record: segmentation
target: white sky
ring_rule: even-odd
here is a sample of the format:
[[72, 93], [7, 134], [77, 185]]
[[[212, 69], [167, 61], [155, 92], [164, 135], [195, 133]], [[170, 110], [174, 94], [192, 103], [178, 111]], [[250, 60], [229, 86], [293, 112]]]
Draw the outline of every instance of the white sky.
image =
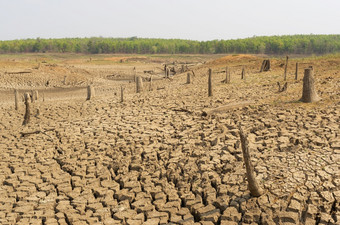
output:
[[107, 37], [130, 37], [135, 36], [149, 38], [175, 38], [197, 40], [232, 39], [268, 35], [301, 34], [340, 34], [340, 0], [215, 0], [76, 0], [0, 0], [0, 40], [7, 40], [33, 38], [96, 37], [100, 36]]

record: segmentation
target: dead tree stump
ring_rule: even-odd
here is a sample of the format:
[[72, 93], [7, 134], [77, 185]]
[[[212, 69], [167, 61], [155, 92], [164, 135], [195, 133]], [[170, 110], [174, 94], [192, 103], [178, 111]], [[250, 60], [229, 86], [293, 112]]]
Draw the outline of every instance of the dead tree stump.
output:
[[141, 93], [143, 90], [143, 84], [142, 77], [140, 76], [138, 76], [136, 82], [136, 93]]
[[15, 102], [15, 110], [18, 110], [19, 108], [19, 93], [17, 89], [14, 90]]
[[250, 157], [248, 143], [247, 137], [244, 133], [240, 125], [239, 127], [239, 131], [241, 143], [242, 151], [245, 165], [246, 169], [246, 174], [248, 183], [248, 187], [250, 192], [252, 196], [257, 197], [261, 196], [263, 192], [263, 191], [259, 185], [258, 184], [256, 180], [253, 168]]
[[289, 57], [287, 56], [286, 55], [286, 60], [284, 72], [284, 81], [286, 81], [287, 77], [287, 71], [288, 61]]
[[187, 73], [187, 82], [185, 83], [190, 84], [191, 82], [191, 74], [189, 73]]
[[304, 70], [303, 87], [302, 98], [299, 100], [306, 103], [316, 102], [320, 100], [321, 99], [316, 92], [314, 82], [315, 84], [313, 73], [313, 68], [308, 68]]
[[245, 68], [243, 66], [241, 74], [241, 79], [245, 79]]
[[93, 86], [91, 85], [90, 84], [87, 88], [87, 99], [85, 100], [90, 100], [95, 97], [95, 90]]
[[209, 97], [213, 96], [212, 83], [212, 71], [210, 68], [209, 70], [208, 85], [208, 95]]
[[298, 78], [298, 61], [296, 64], [295, 78], [296, 81]]
[[30, 104], [31, 100], [30, 93], [25, 93], [24, 96], [24, 100], [26, 108], [25, 111], [24, 120], [22, 124], [23, 126], [24, 124], [24, 126], [28, 124], [30, 120]]
[[267, 71], [271, 70], [270, 69], [270, 60], [263, 60], [261, 67], [260, 72]]

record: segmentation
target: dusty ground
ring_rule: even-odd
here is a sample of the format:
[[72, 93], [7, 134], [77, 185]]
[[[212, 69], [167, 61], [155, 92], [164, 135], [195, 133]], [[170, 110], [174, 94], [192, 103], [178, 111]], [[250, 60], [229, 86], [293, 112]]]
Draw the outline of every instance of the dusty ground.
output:
[[[259, 73], [263, 58], [250, 55], [218, 56], [112, 56], [43, 55], [8, 55], [0, 58], [0, 224], [212, 224], [340, 224], [340, 197], [340, 126], [340, 57], [331, 57], [292, 59], [288, 67], [288, 92], [277, 93], [277, 82], [283, 83], [283, 59], [271, 59], [272, 71]], [[252, 159], [258, 181], [266, 192], [259, 198], [251, 197], [248, 190], [238, 131], [239, 123], [248, 134]], [[32, 89], [39, 90], [39, 100], [32, 104], [32, 117], [28, 127], [21, 126], [25, 107], [21, 101], [19, 111], [14, 110], [13, 88], [18, 88], [21, 94]], [[319, 103], [306, 104], [301, 103], [303, 68], [314, 66], [317, 91], [322, 99]], [[170, 79], [164, 79], [163, 65], [173, 63], [177, 70], [185, 63], [195, 73], [192, 84], [186, 84], [186, 73], [178, 73]], [[144, 93], [135, 94], [135, 85], [132, 81], [135, 74], [153, 78], [150, 92], [150, 82], [144, 81]], [[213, 68], [214, 97], [207, 97], [207, 68]], [[86, 87], [92, 83], [96, 91], [96, 98], [86, 102]], [[205, 116], [204, 112], [231, 104], [245, 103], [237, 107], [223, 108], [219, 113]], [[223, 84], [225, 65], [231, 68], [231, 84]], [[299, 79], [294, 81], [295, 61], [300, 63]], [[120, 103], [120, 86], [125, 87], [124, 102]], [[247, 71], [245, 80], [239, 79], [243, 65]], [[38, 132], [23, 137], [21, 132]]]

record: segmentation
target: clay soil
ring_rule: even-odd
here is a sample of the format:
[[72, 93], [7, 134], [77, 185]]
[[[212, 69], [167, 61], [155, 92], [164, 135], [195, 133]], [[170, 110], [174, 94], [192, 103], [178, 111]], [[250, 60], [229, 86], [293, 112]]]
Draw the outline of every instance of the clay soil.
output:
[[[34, 54], [30, 55], [0, 55], [0, 224], [137, 224], [340, 224], [340, 56], [330, 56], [290, 59], [288, 67], [288, 91], [278, 92], [277, 81], [284, 85], [283, 78], [285, 57], [271, 59], [271, 71], [259, 73], [264, 57], [249, 55], [135, 55], [99, 55]], [[248, 136], [250, 154], [257, 181], [264, 191], [263, 195], [256, 198], [251, 196], [248, 190], [239, 136], [239, 125]], [[316, 89], [322, 100], [316, 103], [301, 103], [303, 69], [313, 65]], [[20, 98], [19, 110], [14, 110], [14, 89], [18, 89], [20, 95], [38, 89], [39, 99], [31, 104], [31, 122], [26, 126], [22, 126], [25, 107]], [[208, 97], [208, 68], [213, 70], [213, 97]], [[144, 82], [143, 92], [136, 94], [135, 75], [143, 77]], [[177, 72], [168, 79], [164, 78], [164, 63]], [[95, 98], [87, 102], [87, 87], [91, 83], [95, 89]], [[231, 84], [223, 83], [226, 65], [231, 69]], [[194, 74], [191, 84], [186, 84], [187, 72], [181, 72], [182, 65]], [[294, 80], [295, 62], [299, 62], [298, 80]], [[120, 87], [124, 87], [124, 102], [120, 97]], [[246, 72], [245, 79], [241, 81], [241, 73], [243, 66]]]

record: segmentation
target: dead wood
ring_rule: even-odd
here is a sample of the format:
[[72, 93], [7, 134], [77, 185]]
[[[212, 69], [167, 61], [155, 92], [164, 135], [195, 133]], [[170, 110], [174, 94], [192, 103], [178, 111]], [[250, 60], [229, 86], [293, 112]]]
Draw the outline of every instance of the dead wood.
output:
[[254, 170], [252, 165], [250, 156], [248, 143], [247, 136], [248, 135], [245, 135], [241, 127], [241, 125], [239, 125], [239, 131], [241, 144], [244, 162], [246, 169], [246, 173], [248, 184], [248, 188], [252, 196], [257, 197], [261, 196], [263, 192], [263, 191], [256, 181]]

